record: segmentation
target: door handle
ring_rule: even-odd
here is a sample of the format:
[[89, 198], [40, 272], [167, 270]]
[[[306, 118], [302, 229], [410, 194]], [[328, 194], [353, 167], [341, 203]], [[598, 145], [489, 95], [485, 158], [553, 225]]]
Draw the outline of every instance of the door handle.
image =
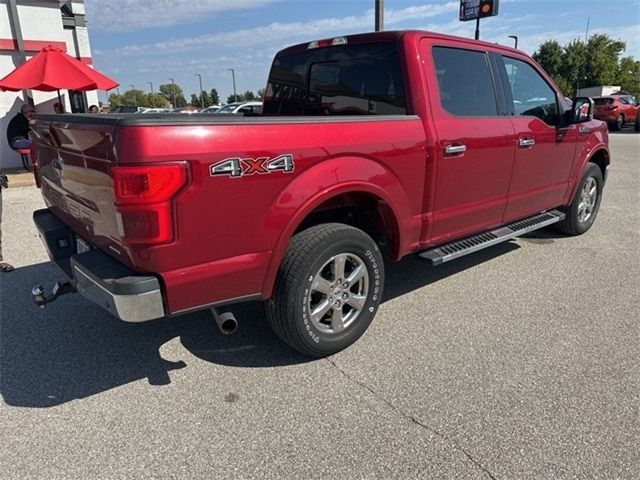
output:
[[447, 156], [451, 156], [456, 155], [463, 154], [467, 149], [466, 145], [447, 145], [444, 149], [444, 154]]
[[519, 148], [529, 148], [534, 146], [536, 141], [532, 138], [520, 138], [518, 144]]

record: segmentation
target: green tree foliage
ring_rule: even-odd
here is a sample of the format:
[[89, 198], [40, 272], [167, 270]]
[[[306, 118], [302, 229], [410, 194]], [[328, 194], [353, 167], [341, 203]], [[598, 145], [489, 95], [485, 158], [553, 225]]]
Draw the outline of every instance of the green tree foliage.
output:
[[141, 90], [135, 89], [131, 89], [126, 91], [123, 95], [124, 101], [123, 105], [129, 106], [148, 107], [150, 106], [150, 103], [147, 94]]
[[191, 93], [191, 97], [190, 104], [197, 107], [202, 107], [202, 101], [199, 94], [194, 94], [196, 93], [192, 94]]
[[257, 91], [257, 96], [260, 100], [264, 99], [265, 93], [266, 93], [266, 89], [264, 88], [262, 88]]
[[219, 105], [220, 103], [220, 98], [217, 89], [213, 88], [212, 88], [209, 94], [210, 102], [211, 100], [211, 105]]
[[125, 101], [124, 96], [116, 93], [111, 93], [108, 97], [108, 102], [111, 107], [115, 107], [124, 105]]
[[147, 95], [147, 105], [144, 106], [155, 108], [167, 108], [171, 103], [160, 93], [151, 93]]
[[233, 94], [227, 97], [227, 103], [241, 102], [246, 101], [252, 101], [261, 100], [262, 96], [251, 91], [246, 91], [246, 92], [234, 96]]
[[626, 91], [635, 96], [637, 100], [640, 100], [640, 61], [635, 60], [633, 57], [623, 57], [620, 61], [620, 66], [619, 70], [618, 81], [623, 91]]
[[167, 101], [169, 103], [175, 107], [183, 107], [187, 104], [182, 88], [178, 84], [172, 83], [166, 84], [160, 84], [159, 89], [160, 93]]
[[567, 96], [575, 96], [576, 89], [602, 85], [621, 85], [624, 90], [635, 95], [640, 95], [640, 76], [634, 73], [640, 69], [636, 60], [631, 57], [620, 58], [626, 46], [625, 42], [613, 39], [607, 35], [597, 34], [590, 37], [586, 43], [579, 39], [574, 40], [563, 47], [555, 40], [543, 42], [533, 56], [540, 64], [555, 80], [558, 85]]

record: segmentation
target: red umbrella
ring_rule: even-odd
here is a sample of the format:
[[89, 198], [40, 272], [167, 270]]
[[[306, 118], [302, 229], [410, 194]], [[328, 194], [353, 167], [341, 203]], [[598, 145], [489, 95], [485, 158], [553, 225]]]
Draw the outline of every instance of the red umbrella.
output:
[[68, 55], [63, 51], [51, 45], [47, 45], [41, 51], [0, 80], [0, 90], [17, 91], [27, 89], [42, 91], [53, 91], [62, 89], [86, 91], [91, 90], [109, 90], [118, 86], [119, 84], [83, 63], [79, 60]]

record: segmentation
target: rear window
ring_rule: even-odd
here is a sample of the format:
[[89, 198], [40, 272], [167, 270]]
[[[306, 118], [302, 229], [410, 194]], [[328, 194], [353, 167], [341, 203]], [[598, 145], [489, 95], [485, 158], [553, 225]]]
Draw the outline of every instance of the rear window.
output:
[[609, 98], [595, 98], [594, 101], [595, 105], [608, 105], [613, 103], [613, 99]]
[[263, 114], [279, 115], [403, 115], [407, 113], [403, 82], [396, 43], [384, 43], [345, 45], [313, 49], [302, 52], [278, 55], [275, 59], [270, 74], [264, 102]]

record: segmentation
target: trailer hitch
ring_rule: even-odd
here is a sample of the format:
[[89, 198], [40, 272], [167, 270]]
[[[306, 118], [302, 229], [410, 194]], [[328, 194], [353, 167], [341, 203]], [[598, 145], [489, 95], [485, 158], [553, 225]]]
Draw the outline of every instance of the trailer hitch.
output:
[[44, 309], [46, 305], [56, 300], [63, 295], [76, 292], [75, 287], [70, 282], [64, 281], [58, 281], [53, 286], [51, 296], [47, 297], [45, 296], [45, 292], [42, 286], [33, 287], [32, 292], [32, 296], [35, 303], [40, 309]]

